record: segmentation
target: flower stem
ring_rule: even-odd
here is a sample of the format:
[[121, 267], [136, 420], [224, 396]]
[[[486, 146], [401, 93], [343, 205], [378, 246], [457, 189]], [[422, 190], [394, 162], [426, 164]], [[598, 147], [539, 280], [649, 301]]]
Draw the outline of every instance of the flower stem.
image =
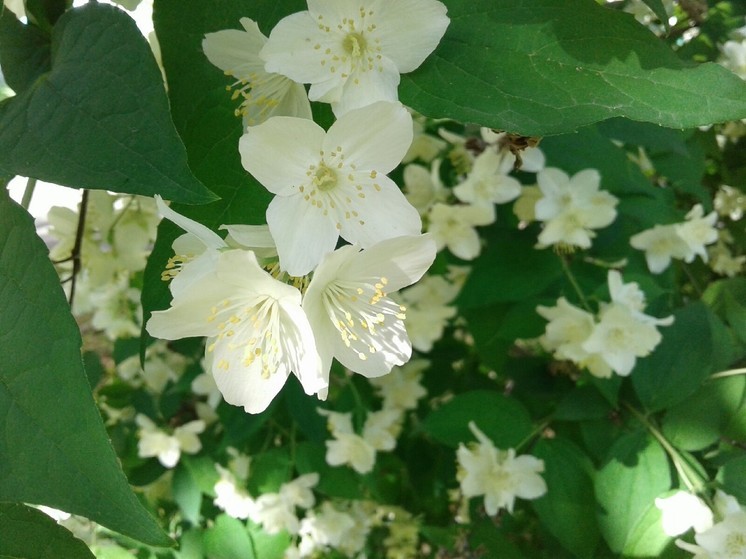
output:
[[24, 209], [28, 210], [30, 205], [31, 201], [37, 182], [36, 178], [29, 177], [27, 181], [26, 187], [22, 198], [21, 205]]
[[523, 449], [529, 445], [534, 439], [541, 435], [551, 422], [551, 419], [545, 419], [540, 421], [536, 427], [519, 443], [515, 447], [516, 454], [520, 453]]
[[713, 380], [741, 375], [746, 375], [746, 368], [738, 368], [719, 372], [714, 374], [709, 377], [709, 380]]
[[689, 491], [694, 494], [703, 492], [706, 482], [685, 457], [681, 455], [677, 449], [670, 443], [656, 426], [642, 413], [626, 402], [621, 402], [630, 412], [650, 433], [661, 445], [669, 456], [673, 463], [682, 481]]
[[563, 255], [558, 255], [564, 272], [566, 276], [576, 293], [582, 306], [583, 306], [585, 310], [592, 313], [593, 312], [577, 280], [572, 272], [566, 259]]

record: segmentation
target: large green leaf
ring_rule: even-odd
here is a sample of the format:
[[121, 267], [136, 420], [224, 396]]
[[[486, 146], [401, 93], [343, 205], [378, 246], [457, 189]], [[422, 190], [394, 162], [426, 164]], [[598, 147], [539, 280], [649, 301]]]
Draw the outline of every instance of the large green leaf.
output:
[[119, 192], [147, 195], [160, 194], [167, 198], [191, 204], [210, 202], [216, 198], [188, 170], [184, 150], [172, 123], [160, 72], [147, 43], [138, 30], [133, 20], [121, 11], [110, 6], [92, 3], [66, 13], [59, 19], [53, 30], [51, 71], [35, 81], [33, 86], [0, 104], [0, 167], [12, 173], [78, 188], [104, 189]]
[[47, 249], [35, 233], [33, 219], [8, 197], [7, 190], [0, 192], [0, 356], [0, 415], [2, 422], [0, 433], [0, 500], [43, 504], [87, 517], [124, 534], [153, 545], [168, 545], [170, 541], [131, 491], [107, 437], [101, 418], [94, 403], [82, 363], [80, 334], [69, 309], [57, 275], [47, 256]]
[[436, 440], [453, 447], [474, 440], [474, 436], [467, 425], [471, 421], [500, 448], [515, 447], [531, 433], [532, 425], [529, 413], [520, 402], [496, 392], [477, 390], [459, 394], [442, 406], [428, 415], [423, 423], [423, 429]]
[[596, 498], [601, 507], [598, 518], [602, 534], [612, 550], [619, 553], [631, 547], [635, 550], [629, 556], [644, 557], [656, 557], [666, 544], [661, 540], [662, 530], [649, 532], [650, 522], [644, 516], [655, 513], [654, 499], [671, 487], [671, 478], [668, 460], [662, 447], [643, 432], [635, 432], [620, 437], [612, 447], [605, 463], [596, 474], [595, 483]]
[[646, 408], [651, 411], [664, 409], [681, 402], [696, 391], [711, 372], [716, 353], [713, 338], [711, 323], [714, 318], [708, 308], [702, 303], [693, 303], [674, 312], [674, 325], [659, 328], [664, 338], [650, 356], [640, 360], [633, 371], [632, 381], [638, 396]]
[[600, 538], [600, 533], [595, 518], [596, 504], [591, 477], [592, 469], [590, 459], [568, 441], [558, 440], [540, 440], [531, 453], [544, 460], [545, 466], [544, 478], [549, 489], [543, 497], [533, 502], [534, 509], [542, 522], [547, 528], [576, 558], [592, 558]]
[[571, 131], [584, 125], [617, 116], [679, 128], [687, 128], [709, 123], [746, 117], [746, 85], [737, 76], [712, 63], [697, 66], [685, 63], [668, 47], [629, 15], [600, 6], [592, 0], [446, 0], [451, 23], [439, 47], [423, 66], [411, 74], [402, 76], [400, 95], [402, 102], [429, 116], [450, 118], [528, 135], [548, 135]]
[[51, 54], [49, 37], [33, 25], [23, 25], [13, 14], [10, 10], [5, 10], [0, 17], [0, 64], [3, 70], [3, 75], [8, 85], [17, 93], [24, 91], [42, 74], [49, 71]]
[[84, 542], [75, 538], [70, 531], [60, 526], [51, 518], [42, 512], [21, 504], [0, 503], [0, 559], [48, 559], [53, 557], [57, 559], [94, 559], [93, 555]]

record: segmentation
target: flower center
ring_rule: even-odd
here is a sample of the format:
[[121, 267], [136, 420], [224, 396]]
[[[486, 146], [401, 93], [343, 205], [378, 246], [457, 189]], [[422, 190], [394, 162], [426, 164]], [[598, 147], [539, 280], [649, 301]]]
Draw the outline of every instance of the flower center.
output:
[[350, 32], [345, 37], [342, 43], [344, 50], [354, 58], [358, 58], [361, 57], [366, 48], [366, 42], [363, 36], [357, 32]]
[[335, 171], [322, 162], [313, 174], [312, 182], [322, 192], [330, 191], [337, 186], [337, 175]]

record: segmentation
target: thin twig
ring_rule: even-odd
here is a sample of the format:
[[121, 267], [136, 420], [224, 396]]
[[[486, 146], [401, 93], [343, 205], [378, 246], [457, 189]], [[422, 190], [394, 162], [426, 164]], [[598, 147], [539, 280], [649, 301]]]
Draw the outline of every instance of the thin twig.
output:
[[76, 280], [81, 268], [81, 261], [82, 243], [85, 230], [85, 223], [87, 210], [89, 191], [84, 189], [82, 197], [74, 246], [72, 250], [71, 257], [73, 265], [72, 275], [70, 279], [71, 285], [70, 284], [69, 304], [72, 309], [73, 305], [76, 285]]
[[31, 201], [37, 182], [36, 178], [29, 177], [27, 181], [26, 187], [22, 198], [21, 205], [24, 209], [28, 210], [30, 205]]

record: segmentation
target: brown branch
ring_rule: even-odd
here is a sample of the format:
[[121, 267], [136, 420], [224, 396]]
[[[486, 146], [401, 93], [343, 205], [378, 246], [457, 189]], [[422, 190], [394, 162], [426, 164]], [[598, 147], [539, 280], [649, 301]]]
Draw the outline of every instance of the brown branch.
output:
[[70, 258], [73, 263], [73, 268], [71, 277], [64, 281], [70, 281], [69, 305], [72, 308], [75, 293], [76, 283], [76, 279], [81, 269], [81, 265], [82, 243], [85, 231], [85, 223], [87, 210], [89, 191], [84, 189], [82, 197], [77, 228], [76, 232], [75, 243]]

